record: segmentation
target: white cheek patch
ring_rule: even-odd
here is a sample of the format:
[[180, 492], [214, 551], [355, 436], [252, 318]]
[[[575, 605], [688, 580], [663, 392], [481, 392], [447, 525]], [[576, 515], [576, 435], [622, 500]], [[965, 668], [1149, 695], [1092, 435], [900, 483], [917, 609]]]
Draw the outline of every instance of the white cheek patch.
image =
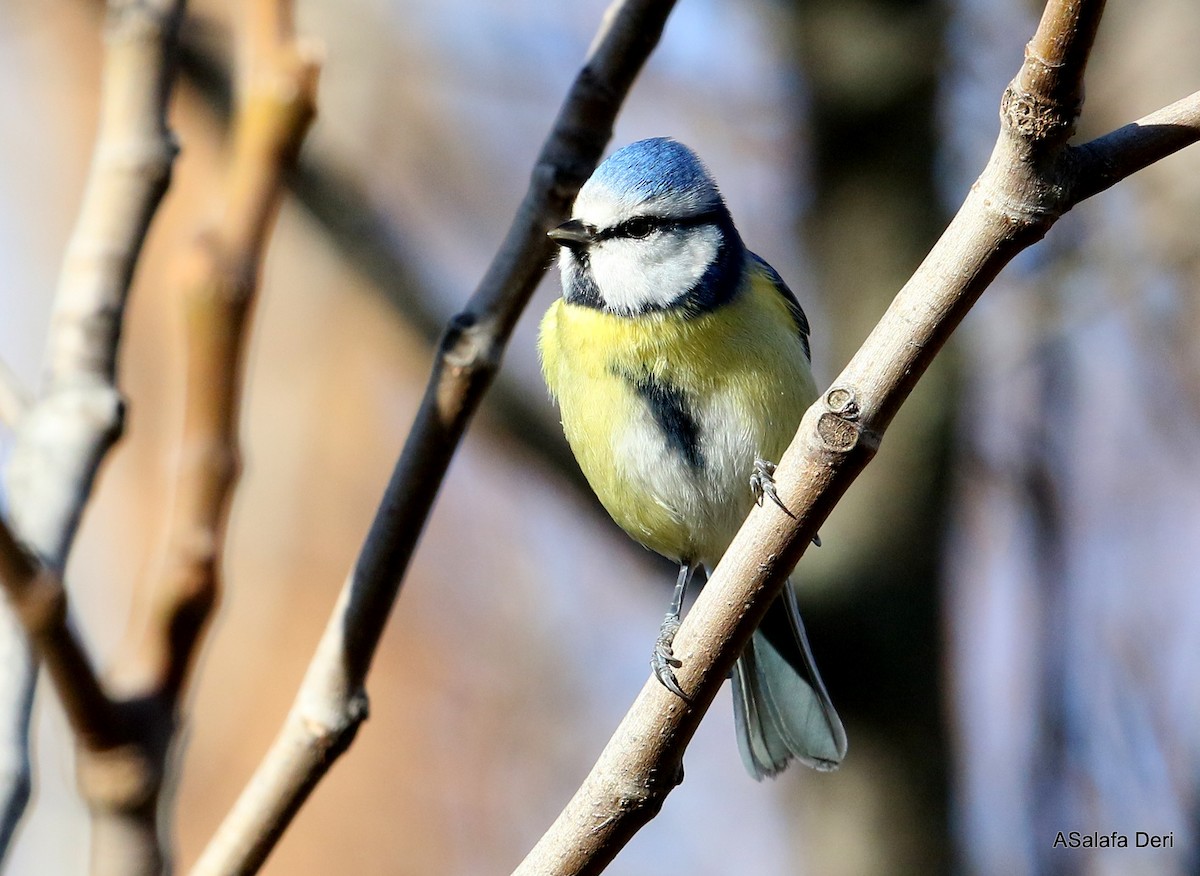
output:
[[721, 231], [716, 226], [700, 226], [683, 229], [669, 229], [657, 232], [646, 238], [615, 238], [602, 242], [591, 249], [589, 258], [592, 275], [609, 310], [624, 314], [635, 314], [648, 309], [664, 307], [677, 300], [696, 285], [716, 258], [722, 239]]

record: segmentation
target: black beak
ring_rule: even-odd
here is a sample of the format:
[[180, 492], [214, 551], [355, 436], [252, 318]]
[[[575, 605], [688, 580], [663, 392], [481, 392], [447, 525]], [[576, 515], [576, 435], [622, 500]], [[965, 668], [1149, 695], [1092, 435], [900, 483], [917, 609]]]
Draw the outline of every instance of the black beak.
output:
[[595, 229], [576, 219], [571, 219], [552, 229], [548, 232], [548, 236], [559, 245], [573, 249], [585, 249], [595, 241]]

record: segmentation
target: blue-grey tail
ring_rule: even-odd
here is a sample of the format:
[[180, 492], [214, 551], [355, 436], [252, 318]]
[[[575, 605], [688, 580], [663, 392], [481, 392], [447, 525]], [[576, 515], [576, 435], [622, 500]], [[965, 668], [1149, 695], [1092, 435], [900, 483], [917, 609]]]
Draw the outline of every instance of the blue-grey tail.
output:
[[838, 768], [847, 751], [846, 734], [817, 669], [789, 581], [739, 659], [733, 673], [734, 714], [740, 752], [748, 773], [757, 780], [780, 773], [793, 758], [821, 772]]

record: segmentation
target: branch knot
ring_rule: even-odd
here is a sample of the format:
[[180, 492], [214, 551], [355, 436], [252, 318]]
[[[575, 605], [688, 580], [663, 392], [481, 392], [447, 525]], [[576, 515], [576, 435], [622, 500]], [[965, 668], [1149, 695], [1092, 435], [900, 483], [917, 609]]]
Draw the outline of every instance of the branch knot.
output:
[[1073, 135], [1080, 107], [1075, 101], [1069, 104], [1018, 87], [1015, 82], [1008, 85], [1001, 98], [1000, 113], [1002, 124], [1018, 137], [1033, 144], [1063, 144]]
[[859, 420], [861, 409], [853, 387], [835, 386], [828, 391], [823, 400], [827, 409], [818, 419], [816, 430], [826, 450], [837, 453], [847, 453], [858, 444], [863, 434], [863, 430]]

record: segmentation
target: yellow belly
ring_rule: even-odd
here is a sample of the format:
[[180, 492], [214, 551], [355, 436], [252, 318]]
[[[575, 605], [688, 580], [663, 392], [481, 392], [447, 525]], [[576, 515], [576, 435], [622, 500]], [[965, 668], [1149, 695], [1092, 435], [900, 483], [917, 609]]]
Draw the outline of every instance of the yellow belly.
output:
[[[783, 298], [764, 276], [755, 274], [730, 303], [710, 313], [688, 319], [667, 311], [627, 318], [557, 300], [543, 318], [539, 342], [545, 378], [560, 407], [565, 434], [587, 480], [614, 520], [635, 540], [673, 560], [716, 564], [748, 511], [752, 500], [749, 483], [755, 456], [776, 462], [791, 440], [802, 415], [816, 394], [807, 358]], [[698, 442], [699, 465], [671, 443], [636, 383], [641, 378], [678, 389], [686, 399]]]

